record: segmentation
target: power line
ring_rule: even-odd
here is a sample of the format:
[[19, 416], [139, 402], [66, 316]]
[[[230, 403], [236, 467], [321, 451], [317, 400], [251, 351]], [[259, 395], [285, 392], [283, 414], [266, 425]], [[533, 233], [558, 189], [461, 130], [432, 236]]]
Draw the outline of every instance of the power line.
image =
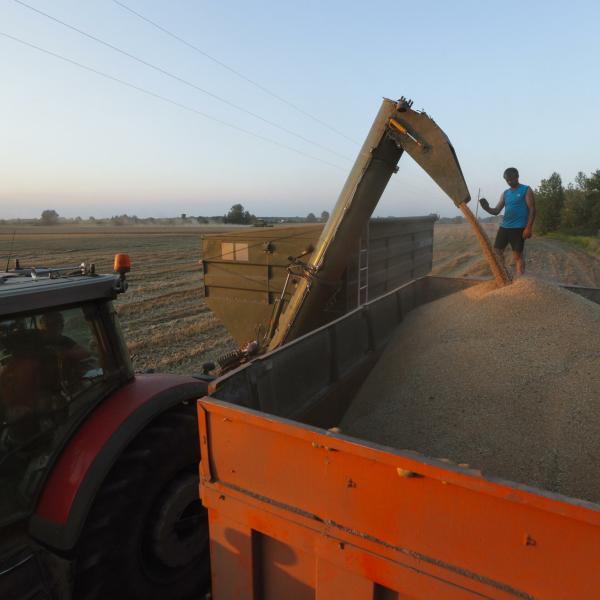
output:
[[175, 39], [186, 46], [247, 82], [274, 98], [314, 121], [325, 127], [336, 134], [353, 143], [359, 145], [357, 141], [349, 137], [329, 124], [272, 91], [223, 62], [152, 20], [138, 12], [119, 0], [113, 0], [113, 2], [137, 17], [158, 29], [167, 35]]
[[69, 58], [36, 45], [1, 31], [0, 35], [36, 50], [59, 59], [87, 71], [95, 74], [173, 105], [235, 130], [236, 131], [262, 140], [274, 145], [288, 150], [305, 157], [322, 163], [337, 169], [345, 171], [343, 167], [307, 153], [267, 137], [222, 120], [189, 106], [152, 91], [88, 66]]
[[[261, 140], [276, 146], [342, 171], [346, 172], [345, 168], [290, 146], [244, 128], [217, 118], [197, 109], [184, 104], [152, 91], [141, 87], [74, 60], [1, 31], [0, 35], [31, 48], [117, 83], [200, 116], [241, 133]], [[411, 191], [424, 191], [424, 187], [417, 187], [411, 183], [401, 182], [392, 177], [391, 182]]]
[[158, 66], [128, 52], [87, 32], [82, 30], [59, 19], [20, 0], [12, 0], [16, 3], [36, 13], [111, 49], [154, 70], [215, 99], [231, 107], [236, 109], [280, 130], [330, 153], [338, 157], [347, 160], [351, 160], [346, 156], [341, 154], [284, 126], [280, 125], [228, 100]]
[[[55, 22], [132, 59], [214, 98], [228, 105], [254, 117], [285, 132], [295, 136], [302, 140], [332, 153], [343, 159], [350, 160], [349, 158], [336, 152], [286, 128], [268, 120], [250, 111], [212, 93], [186, 80], [111, 44], [34, 7], [21, 0], [12, 0], [15, 2]], [[338, 169], [343, 169], [339, 166], [261, 135], [235, 126], [235, 128], [263, 140], [280, 146]], [[163, 97], [162, 99], [215, 121], [231, 127], [229, 123], [210, 116], [203, 112]], [[98, 71], [98, 74], [112, 78], [116, 81], [158, 97], [158, 95]], [[425, 190], [420, 184], [402, 182], [402, 187], [415, 191]], [[162, 29], [160, 26], [140, 15], [117, 0], [112, 1]], [[78, 66], [92, 70], [84, 65], [78, 64]], [[51, 53], [55, 56], [68, 60], [64, 57]], [[71, 61], [74, 65], [77, 61]], [[43, 50], [37, 46], [36, 49]]]

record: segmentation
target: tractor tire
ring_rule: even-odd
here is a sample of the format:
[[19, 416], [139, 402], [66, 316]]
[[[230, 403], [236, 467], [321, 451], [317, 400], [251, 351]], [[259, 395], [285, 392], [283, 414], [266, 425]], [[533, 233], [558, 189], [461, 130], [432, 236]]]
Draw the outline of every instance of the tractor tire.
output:
[[203, 598], [210, 586], [208, 523], [206, 511], [198, 498], [198, 465], [200, 458], [194, 405], [182, 405], [159, 416], [136, 437], [115, 464], [96, 495], [77, 547], [74, 589], [74, 600], [85, 600], [113, 598], [155, 600], [182, 600]]

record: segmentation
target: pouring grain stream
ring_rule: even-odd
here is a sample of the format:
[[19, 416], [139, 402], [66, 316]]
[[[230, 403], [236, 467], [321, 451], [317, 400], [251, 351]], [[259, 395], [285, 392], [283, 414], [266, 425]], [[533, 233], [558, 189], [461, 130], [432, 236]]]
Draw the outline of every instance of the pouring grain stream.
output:
[[505, 266], [499, 262], [497, 257], [492, 249], [490, 241], [480, 224], [466, 203], [462, 203], [458, 205], [465, 218], [471, 226], [480, 244], [481, 248], [488, 263], [497, 285], [501, 286], [509, 284], [511, 280]]

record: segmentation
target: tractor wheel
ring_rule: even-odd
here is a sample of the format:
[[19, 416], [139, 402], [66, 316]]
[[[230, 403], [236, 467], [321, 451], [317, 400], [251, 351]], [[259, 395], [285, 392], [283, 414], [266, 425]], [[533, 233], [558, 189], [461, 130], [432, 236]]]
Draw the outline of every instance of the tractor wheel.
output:
[[74, 599], [119, 598], [152, 600], [202, 598], [209, 588], [209, 547], [207, 514], [198, 497], [198, 483], [199, 445], [194, 407], [183, 405], [158, 417], [127, 448], [114, 466], [98, 492], [91, 509], [77, 548]]

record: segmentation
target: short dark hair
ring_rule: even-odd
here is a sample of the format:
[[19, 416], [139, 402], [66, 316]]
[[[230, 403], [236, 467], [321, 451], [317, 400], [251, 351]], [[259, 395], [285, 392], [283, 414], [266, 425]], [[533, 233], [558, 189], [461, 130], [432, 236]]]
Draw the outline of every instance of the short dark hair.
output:
[[517, 169], [514, 167], [507, 167], [504, 172], [503, 177], [507, 177], [509, 175], [513, 175], [517, 177], [518, 178], [519, 177], [519, 173]]

